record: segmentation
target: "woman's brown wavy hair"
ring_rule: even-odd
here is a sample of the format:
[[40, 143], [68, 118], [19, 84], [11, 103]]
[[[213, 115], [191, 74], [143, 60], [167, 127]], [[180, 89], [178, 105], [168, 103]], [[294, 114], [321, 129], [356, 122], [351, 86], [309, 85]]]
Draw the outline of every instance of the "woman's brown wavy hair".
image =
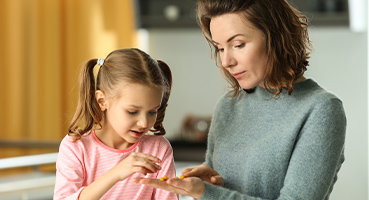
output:
[[117, 94], [116, 90], [122, 81], [133, 83], [137, 83], [155, 87], [162, 87], [164, 92], [160, 108], [158, 110], [157, 118], [152, 131], [155, 135], [165, 135], [165, 130], [163, 126], [163, 121], [171, 89], [172, 81], [172, 77], [170, 68], [165, 62], [151, 58], [148, 54], [138, 49], [133, 48], [131, 49], [121, 49], [113, 51], [108, 55], [103, 64], [98, 70], [96, 81], [95, 82], [94, 69], [97, 63], [97, 59], [92, 59], [87, 62], [80, 72], [79, 87], [80, 85], [79, 98], [77, 108], [68, 130], [68, 135], [73, 137], [74, 139], [78, 139], [84, 134], [93, 128], [97, 125], [101, 127], [101, 123], [104, 118], [104, 111], [101, 110], [96, 100], [95, 95], [95, 90], [101, 90], [108, 96], [112, 98], [116, 98]]
[[[293, 90], [293, 85], [294, 81], [301, 77], [307, 69], [311, 46], [308, 34], [308, 20], [303, 14], [294, 8], [286, 0], [197, 0], [197, 19], [204, 35], [211, 47], [215, 48], [211, 40], [210, 23], [212, 18], [227, 13], [237, 13], [243, 16], [264, 34], [266, 43], [266, 52], [268, 59], [266, 72], [264, 78], [264, 85], [267, 90], [276, 96], [280, 94], [283, 88], [287, 90], [290, 95]], [[214, 51], [214, 57], [218, 66], [221, 68], [227, 80], [233, 89], [232, 97], [237, 97], [241, 89], [237, 81], [225, 68], [221, 67], [220, 60], [217, 51]]]

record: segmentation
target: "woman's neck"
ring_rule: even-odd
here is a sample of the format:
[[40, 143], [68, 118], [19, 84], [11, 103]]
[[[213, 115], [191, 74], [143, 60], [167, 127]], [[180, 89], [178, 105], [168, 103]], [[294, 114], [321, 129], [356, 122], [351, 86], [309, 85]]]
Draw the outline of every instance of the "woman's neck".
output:
[[307, 79], [303, 76], [302, 76], [300, 77], [296, 80], [295, 79], [294, 84], [297, 83], [301, 82]]
[[[303, 81], [307, 79], [303, 76], [301, 76], [292, 83], [295, 84]], [[264, 84], [264, 82], [263, 82], [259, 84], [259, 88], [260, 87], [264, 89], [266, 88]]]

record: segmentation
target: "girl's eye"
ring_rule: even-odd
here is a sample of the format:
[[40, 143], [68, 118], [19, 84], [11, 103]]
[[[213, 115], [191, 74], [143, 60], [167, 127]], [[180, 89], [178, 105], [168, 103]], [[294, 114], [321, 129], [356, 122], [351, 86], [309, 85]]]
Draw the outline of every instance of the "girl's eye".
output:
[[127, 110], [128, 114], [133, 115], [137, 114], [137, 111], [128, 111]]
[[151, 111], [150, 110], [149, 115], [156, 115], [157, 113], [157, 111]]

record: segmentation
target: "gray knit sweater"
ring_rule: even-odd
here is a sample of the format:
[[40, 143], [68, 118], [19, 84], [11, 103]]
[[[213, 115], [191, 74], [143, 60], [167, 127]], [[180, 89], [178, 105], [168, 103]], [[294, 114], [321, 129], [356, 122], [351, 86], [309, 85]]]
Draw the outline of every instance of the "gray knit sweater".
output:
[[313, 80], [309, 79], [294, 85], [294, 90], [290, 96], [285, 91], [277, 97], [271, 99], [272, 95], [262, 88], [257, 87], [254, 93], [248, 93], [242, 92], [239, 99], [235, 101], [226, 95], [219, 100], [215, 110], [208, 139], [208, 145], [205, 163], [217, 171], [224, 178], [225, 184], [223, 188], [206, 183], [206, 189], [201, 199], [214, 200], [218, 199], [225, 200], [232, 199], [243, 200], [281, 199], [286, 200], [319, 200], [328, 199], [330, 193], [337, 178], [337, 173], [344, 160], [343, 150], [346, 126], [346, 119], [342, 103], [338, 98], [324, 90]]

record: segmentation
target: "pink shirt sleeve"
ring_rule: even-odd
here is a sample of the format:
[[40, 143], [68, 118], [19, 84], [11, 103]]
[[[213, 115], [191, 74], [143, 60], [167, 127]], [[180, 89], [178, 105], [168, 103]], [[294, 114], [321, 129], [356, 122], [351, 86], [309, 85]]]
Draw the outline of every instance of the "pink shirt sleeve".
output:
[[80, 193], [84, 187], [83, 183], [84, 177], [84, 170], [83, 163], [80, 152], [78, 152], [78, 141], [72, 143], [65, 137], [60, 145], [58, 156], [56, 164], [56, 181], [54, 191], [54, 200], [65, 199], [70, 200], [74, 200], [78, 199]]
[[[164, 140], [165, 144], [160, 145], [167, 148], [163, 158], [162, 157], [162, 161], [161, 165], [162, 169], [158, 172], [158, 178], [165, 176], [169, 177], [167, 178], [172, 178], [176, 176], [176, 172], [173, 157], [173, 151], [171, 147], [171, 146], [167, 140]], [[177, 200], [179, 199], [178, 194], [172, 193], [165, 190], [157, 189], [155, 189], [154, 194], [154, 196], [153, 194], [155, 200]]]

